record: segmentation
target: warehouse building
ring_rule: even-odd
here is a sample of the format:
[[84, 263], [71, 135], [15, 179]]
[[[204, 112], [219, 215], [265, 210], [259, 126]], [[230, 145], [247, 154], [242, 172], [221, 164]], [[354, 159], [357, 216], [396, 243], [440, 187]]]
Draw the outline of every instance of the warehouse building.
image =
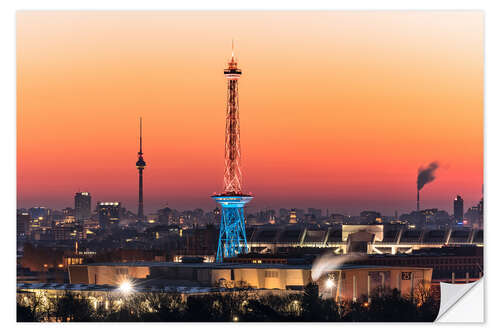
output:
[[70, 284], [99, 285], [110, 285], [119, 286], [126, 281], [130, 281], [140, 287], [162, 288], [163, 286], [192, 288], [201, 287], [235, 288], [242, 287], [261, 290], [285, 290], [296, 291], [303, 290], [306, 285], [312, 282], [318, 283], [320, 296], [346, 300], [357, 300], [361, 297], [368, 298], [374, 295], [379, 295], [389, 293], [396, 289], [404, 295], [412, 295], [416, 288], [429, 288], [432, 275], [432, 268], [375, 266], [361, 265], [344, 265], [325, 271], [317, 281], [313, 281], [311, 276], [312, 268], [310, 264], [282, 264], [188, 263], [156, 262], [142, 263], [105, 263], [69, 266]]

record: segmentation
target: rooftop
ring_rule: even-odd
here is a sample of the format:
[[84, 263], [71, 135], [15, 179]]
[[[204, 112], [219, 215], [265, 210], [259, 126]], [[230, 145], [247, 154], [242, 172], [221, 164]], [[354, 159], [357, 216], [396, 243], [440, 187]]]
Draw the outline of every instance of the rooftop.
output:
[[[119, 286], [86, 284], [69, 284], [47, 283], [18, 283], [16, 287], [18, 291], [52, 290], [53, 291], [76, 291], [99, 292], [112, 292], [121, 293]], [[214, 291], [225, 291], [228, 289], [222, 288], [200, 287], [190, 287], [170, 286], [166, 287], [150, 286], [151, 287], [143, 286], [134, 286], [134, 292], [164, 292], [188, 294], [195, 293], [202, 293]]]
[[[265, 263], [259, 264], [237, 263], [187, 263], [165, 262], [130, 262], [126, 263], [118, 262], [113, 262], [111, 263], [94, 263], [83, 265], [70, 265], [73, 266], [100, 266], [123, 267], [166, 267], [177, 268], [181, 267], [192, 268], [217, 269], [250, 269], [254, 268], [263, 269], [302, 269], [309, 270], [312, 268], [312, 264], [300, 264], [296, 265], [292, 264], [271, 264]], [[390, 269], [399, 268], [396, 266], [366, 265], [348, 264], [344, 264], [334, 268], [342, 270], [365, 269]], [[417, 269], [422, 267], [412, 267]]]

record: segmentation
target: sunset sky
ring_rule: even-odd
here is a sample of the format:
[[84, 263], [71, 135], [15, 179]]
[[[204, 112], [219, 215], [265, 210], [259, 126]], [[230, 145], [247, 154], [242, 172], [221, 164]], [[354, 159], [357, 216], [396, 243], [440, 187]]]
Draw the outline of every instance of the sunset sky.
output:
[[467, 208], [478, 203], [483, 182], [483, 14], [479, 12], [229, 12], [83, 12], [17, 12], [17, 153], [18, 207], [45, 206], [59, 209], [73, 205], [73, 194], [79, 190], [91, 192], [93, 201], [119, 201], [136, 213], [138, 179], [136, 165], [139, 136], [139, 117], [143, 116], [145, 170], [144, 175], [144, 201], [147, 214], [167, 205], [176, 209], [215, 208], [210, 195], [223, 189], [226, 82], [223, 71], [231, 54], [231, 38], [235, 40], [237, 60], [243, 72], [239, 85], [243, 176], [243, 189], [256, 196], [249, 209], [267, 208], [316, 207], [356, 215], [362, 210], [376, 210], [389, 215], [415, 210], [417, 169], [435, 160], [441, 162], [434, 181], [421, 190], [421, 208], [441, 208], [451, 212], [454, 195], [461, 194]]

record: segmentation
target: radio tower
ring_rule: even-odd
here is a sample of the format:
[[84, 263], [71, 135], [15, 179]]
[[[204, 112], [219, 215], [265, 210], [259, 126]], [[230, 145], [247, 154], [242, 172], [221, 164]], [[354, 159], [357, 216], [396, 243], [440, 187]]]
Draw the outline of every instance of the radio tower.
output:
[[138, 214], [137, 214], [139, 223], [144, 221], [143, 200], [143, 171], [146, 165], [146, 164], [143, 158], [142, 145], [142, 116], [140, 119], [140, 149], [138, 153], [138, 161], [136, 162], [136, 166], [139, 172], [139, 189]]
[[242, 187], [241, 161], [240, 146], [239, 106], [238, 99], [238, 80], [243, 72], [238, 68], [234, 55], [234, 42], [233, 40], [232, 51], [232, 56], [224, 73], [227, 80], [227, 96], [226, 119], [225, 144], [225, 158], [224, 189], [222, 193], [211, 197], [222, 206], [220, 230], [216, 262], [222, 262], [224, 257], [232, 257], [236, 256], [240, 253], [246, 253], [248, 247], [246, 237], [244, 214], [244, 206], [254, 197], [242, 193]]

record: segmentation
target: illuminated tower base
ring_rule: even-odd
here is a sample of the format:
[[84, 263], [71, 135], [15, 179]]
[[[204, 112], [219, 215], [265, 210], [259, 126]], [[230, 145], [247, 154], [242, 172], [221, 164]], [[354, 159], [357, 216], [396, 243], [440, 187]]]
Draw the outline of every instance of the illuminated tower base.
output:
[[247, 253], [248, 248], [246, 236], [244, 213], [244, 206], [254, 198], [248, 195], [215, 195], [211, 197], [222, 206], [219, 240], [216, 259], [216, 262], [221, 263], [225, 257], [234, 257], [241, 253]]

